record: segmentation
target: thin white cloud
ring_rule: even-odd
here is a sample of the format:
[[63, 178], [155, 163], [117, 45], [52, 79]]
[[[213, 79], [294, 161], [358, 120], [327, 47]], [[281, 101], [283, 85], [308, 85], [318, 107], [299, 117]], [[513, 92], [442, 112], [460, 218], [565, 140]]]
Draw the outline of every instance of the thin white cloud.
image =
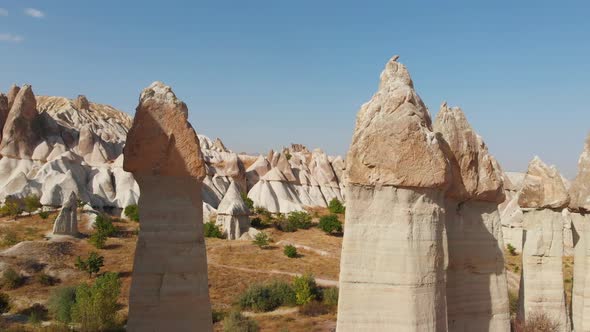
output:
[[2, 8], [0, 8], [0, 16], [8, 16], [8, 11], [6, 9]]
[[21, 42], [25, 39], [22, 36], [9, 33], [0, 33], [0, 42], [12, 42], [16, 43]]
[[25, 14], [32, 17], [37, 18], [41, 18], [45, 17], [45, 13], [37, 9], [31, 8], [26, 8], [24, 11]]

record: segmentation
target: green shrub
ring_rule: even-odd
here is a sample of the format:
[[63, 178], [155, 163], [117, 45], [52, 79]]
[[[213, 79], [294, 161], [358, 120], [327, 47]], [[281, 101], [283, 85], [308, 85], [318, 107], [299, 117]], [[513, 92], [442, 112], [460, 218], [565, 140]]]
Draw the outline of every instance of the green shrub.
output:
[[271, 311], [281, 306], [293, 306], [296, 302], [295, 293], [291, 285], [285, 282], [278, 280], [265, 284], [253, 284], [244, 292], [239, 296], [238, 303], [239, 307], [244, 310], [251, 310], [261, 312]]
[[286, 245], [283, 251], [284, 255], [290, 258], [297, 258], [298, 256], [297, 248], [292, 245]]
[[4, 204], [0, 209], [0, 215], [5, 216], [9, 216], [15, 219], [21, 214], [23, 213], [24, 209], [24, 203], [22, 199], [11, 196], [7, 196]]
[[270, 224], [270, 223], [272, 220], [272, 214], [268, 210], [263, 207], [255, 207], [254, 210], [256, 214], [260, 217], [263, 223]]
[[223, 238], [223, 234], [220, 227], [213, 221], [210, 221], [204, 224], [204, 233], [205, 237], [212, 238]]
[[318, 294], [318, 289], [313, 275], [309, 274], [305, 274], [294, 278], [293, 283], [293, 289], [295, 293], [296, 300], [296, 304], [301, 305], [306, 304], [316, 299]]
[[3, 246], [12, 246], [20, 242], [16, 233], [17, 232], [15, 232], [11, 230], [7, 230], [3, 236], [2, 242]]
[[40, 211], [38, 215], [39, 215], [40, 218], [44, 220], [48, 218], [50, 214], [48, 211]]
[[8, 312], [10, 309], [10, 298], [8, 294], [0, 292], [0, 315], [1, 315]]
[[262, 228], [263, 226], [263, 224], [261, 218], [257, 217], [256, 217], [251, 220], [251, 227], [258, 228]]
[[287, 219], [282, 215], [279, 215], [273, 222], [273, 226], [277, 229], [283, 232], [294, 232], [297, 230], [297, 226], [292, 222]]
[[214, 309], [212, 311], [212, 321], [214, 324], [223, 320], [225, 316], [225, 314], [223, 311], [219, 311]]
[[103, 249], [105, 246], [107, 239], [107, 235], [99, 231], [91, 235], [89, 239], [89, 242], [98, 249]]
[[336, 198], [334, 198], [329, 202], [328, 207], [329, 211], [332, 213], [337, 214], [341, 214], [345, 213], [345, 208], [341, 202]]
[[238, 311], [232, 311], [223, 319], [223, 328], [224, 332], [258, 332], [259, 328], [256, 322], [249, 318], [244, 316]]
[[516, 256], [517, 255], [516, 248], [512, 245], [509, 243], [506, 247], [509, 252], [512, 256]]
[[330, 308], [329, 308], [325, 305], [324, 304], [317, 301], [312, 301], [303, 305], [299, 308], [299, 312], [304, 315], [307, 316], [311, 316], [313, 317], [322, 315], [326, 314], [330, 312]]
[[56, 289], [51, 292], [47, 305], [48, 307], [49, 313], [53, 319], [59, 322], [67, 324], [72, 321], [72, 309], [76, 301], [76, 287], [62, 287]]
[[40, 284], [44, 286], [52, 286], [56, 284], [57, 282], [57, 280], [53, 277], [45, 273], [40, 273], [35, 276], [36, 281]]
[[339, 220], [337, 215], [331, 214], [332, 215], [322, 216], [320, 219], [318, 227], [323, 231], [328, 234], [335, 233], [341, 233], [342, 231], [342, 225]]
[[116, 273], [108, 272], [97, 278], [93, 285], [81, 284], [76, 289], [76, 301], [72, 308], [72, 320], [80, 325], [82, 331], [102, 331], [110, 329], [116, 325], [116, 314], [118, 309], [117, 300], [121, 290], [121, 282]]
[[270, 241], [270, 237], [264, 232], [259, 232], [254, 238], [253, 243], [262, 249], [266, 248], [269, 245]]
[[95, 252], [91, 252], [86, 260], [84, 260], [78, 255], [75, 265], [79, 270], [84, 271], [88, 273], [91, 278], [93, 274], [97, 274], [100, 270], [100, 268], [104, 266], [104, 257], [99, 255]]
[[254, 208], [254, 204], [253, 200], [248, 197], [246, 193], [241, 193], [241, 197], [244, 202], [250, 211], [252, 211]]
[[288, 214], [287, 219], [287, 220], [297, 228], [300, 229], [308, 229], [313, 226], [312, 225], [312, 217], [307, 212], [301, 211], [293, 211]]
[[112, 221], [110, 217], [104, 214], [99, 214], [96, 219], [94, 226], [96, 228], [97, 232], [102, 234], [106, 236], [107, 237], [111, 237], [115, 235], [117, 231], [117, 230]]
[[519, 304], [517, 303], [519, 302], [518, 293], [510, 290], [508, 291], [509, 307], [510, 315], [514, 317], [517, 313]]
[[335, 287], [329, 287], [331, 288], [327, 288], [323, 289], [322, 294], [322, 303], [328, 307], [332, 308], [336, 308], [338, 303], [339, 289]]
[[125, 206], [124, 212], [125, 216], [131, 220], [136, 221], [134, 222], [139, 222], [139, 211], [138, 206], [137, 204], [133, 204], [126, 207]]
[[12, 268], [8, 268], [3, 272], [2, 279], [2, 286], [8, 289], [15, 289], [23, 285], [24, 284], [24, 280], [23, 276]]
[[24, 211], [25, 211], [30, 214], [35, 211], [42, 207], [39, 196], [35, 195], [30, 195], [23, 198]]

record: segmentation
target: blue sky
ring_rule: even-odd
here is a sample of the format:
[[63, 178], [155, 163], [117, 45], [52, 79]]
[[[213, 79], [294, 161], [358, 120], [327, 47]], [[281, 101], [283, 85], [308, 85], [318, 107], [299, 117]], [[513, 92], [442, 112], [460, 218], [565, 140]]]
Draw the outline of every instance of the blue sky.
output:
[[409, 67], [417, 90], [434, 116], [443, 100], [463, 108], [468, 118], [506, 170], [525, 170], [529, 160], [535, 155], [558, 167], [568, 177], [575, 176], [577, 160], [590, 127], [590, 3], [586, 1], [289, 1], [130, 1], [0, 0], [0, 90], [6, 91], [12, 83], [31, 83], [37, 94], [73, 97], [84, 93], [92, 101], [108, 103], [133, 115], [140, 90], [158, 79], [172, 86], [178, 96], [189, 105], [191, 122], [197, 131], [213, 138], [219, 136], [234, 151], [262, 152], [294, 142], [322, 148], [332, 154], [344, 154], [349, 147], [357, 110], [376, 91], [380, 72], [388, 59], [395, 54]]

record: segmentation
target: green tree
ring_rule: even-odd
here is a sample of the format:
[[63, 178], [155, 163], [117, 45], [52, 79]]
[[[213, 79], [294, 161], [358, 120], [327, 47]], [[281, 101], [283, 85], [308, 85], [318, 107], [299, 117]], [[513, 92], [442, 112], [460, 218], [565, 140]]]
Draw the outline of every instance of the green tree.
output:
[[329, 203], [328, 208], [331, 213], [340, 214], [346, 213], [345, 212], [345, 208], [341, 202], [336, 198], [333, 198]]
[[104, 214], [99, 214], [96, 219], [94, 226], [96, 228], [97, 232], [101, 233], [108, 237], [112, 237], [116, 234], [117, 230], [112, 221], [110, 217]]
[[262, 249], [268, 246], [270, 242], [270, 237], [264, 232], [259, 232], [254, 238], [253, 243]]
[[61, 288], [54, 289], [51, 293], [47, 304], [49, 312], [52, 318], [59, 322], [67, 324], [72, 321], [72, 309], [76, 301], [76, 287], [59, 287]]
[[204, 236], [210, 238], [223, 238], [223, 234], [219, 226], [213, 221], [210, 221], [204, 224]]
[[339, 220], [337, 215], [331, 214], [333, 215], [322, 216], [320, 219], [318, 227], [319, 228], [323, 231], [328, 234], [334, 233], [338, 233], [342, 232], [342, 225]]
[[318, 288], [315, 281], [313, 275], [309, 274], [305, 274], [294, 278], [293, 283], [293, 289], [295, 293], [296, 299], [296, 303], [299, 305], [304, 305], [316, 299], [318, 294]]
[[288, 214], [287, 219], [289, 223], [293, 224], [296, 228], [301, 229], [309, 229], [312, 225], [312, 218], [310, 214], [304, 211], [293, 211]]
[[104, 331], [114, 327], [116, 322], [117, 304], [117, 300], [121, 290], [121, 281], [116, 273], [108, 272], [96, 279], [93, 285], [81, 284], [76, 289], [76, 301], [72, 308], [72, 315], [73, 321], [79, 324], [81, 331]]
[[23, 199], [24, 209], [26, 212], [30, 214], [35, 211], [42, 207], [39, 196], [35, 195], [31, 195], [27, 196]]
[[98, 249], [103, 249], [105, 246], [107, 240], [107, 236], [102, 232], [98, 231], [91, 235], [88, 241]]
[[292, 245], [286, 245], [284, 248], [284, 255], [290, 258], [294, 258], [298, 257], [298, 253], [296, 247], [295, 247]]
[[248, 197], [246, 193], [241, 193], [241, 196], [244, 202], [247, 206], [250, 211], [252, 211], [254, 208], [254, 204], [253, 200]]
[[88, 273], [91, 278], [93, 274], [97, 274], [104, 265], [104, 257], [99, 255], [95, 252], [91, 252], [88, 257], [88, 258], [84, 260], [78, 255], [75, 265], [79, 270], [84, 271]]
[[139, 211], [138, 206], [137, 204], [133, 204], [126, 207], [125, 206], [124, 213], [129, 219], [134, 221], [139, 222], [140, 218], [139, 217]]

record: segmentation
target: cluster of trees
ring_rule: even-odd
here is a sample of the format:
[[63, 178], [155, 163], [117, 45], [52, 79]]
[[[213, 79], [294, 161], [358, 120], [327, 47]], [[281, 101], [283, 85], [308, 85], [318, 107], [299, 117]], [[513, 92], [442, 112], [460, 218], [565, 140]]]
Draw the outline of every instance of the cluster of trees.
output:
[[4, 203], [0, 208], [0, 216], [8, 216], [16, 219], [25, 212], [29, 214], [37, 210], [42, 207], [40, 202], [40, 198], [36, 195], [29, 195], [25, 197], [7, 196]]

